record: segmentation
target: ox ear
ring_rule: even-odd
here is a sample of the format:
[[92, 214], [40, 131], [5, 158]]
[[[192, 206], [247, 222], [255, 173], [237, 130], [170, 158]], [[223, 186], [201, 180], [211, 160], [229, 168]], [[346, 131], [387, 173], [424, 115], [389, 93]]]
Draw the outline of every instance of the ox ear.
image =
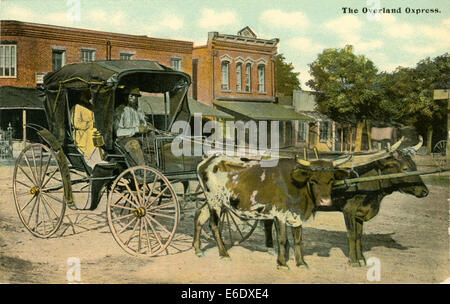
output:
[[334, 173], [335, 179], [337, 180], [341, 180], [349, 177], [350, 175], [350, 174], [349, 170], [341, 169], [336, 169]]
[[303, 168], [296, 168], [291, 171], [291, 178], [298, 183], [302, 184], [306, 182], [309, 179], [311, 171]]

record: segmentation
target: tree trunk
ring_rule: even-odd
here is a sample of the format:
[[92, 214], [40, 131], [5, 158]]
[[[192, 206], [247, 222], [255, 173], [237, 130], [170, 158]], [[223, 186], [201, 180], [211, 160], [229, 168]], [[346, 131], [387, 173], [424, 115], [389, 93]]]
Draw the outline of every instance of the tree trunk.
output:
[[432, 149], [432, 139], [433, 131], [432, 126], [429, 126], [427, 132], [427, 147], [430, 154], [433, 152]]
[[371, 130], [371, 122], [370, 120], [366, 120], [366, 126], [368, 142], [369, 151], [371, 151], [373, 147], [372, 147]]
[[364, 121], [359, 121], [357, 124], [356, 136], [355, 143], [355, 152], [361, 152], [362, 142], [362, 136], [363, 130], [365, 123]]

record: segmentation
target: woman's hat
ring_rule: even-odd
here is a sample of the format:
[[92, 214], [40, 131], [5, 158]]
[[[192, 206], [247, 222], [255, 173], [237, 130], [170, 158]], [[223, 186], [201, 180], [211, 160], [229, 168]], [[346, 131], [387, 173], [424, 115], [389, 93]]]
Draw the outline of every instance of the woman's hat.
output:
[[132, 90], [131, 88], [130, 95], [135, 95], [140, 97], [141, 95], [139, 88], [133, 88]]

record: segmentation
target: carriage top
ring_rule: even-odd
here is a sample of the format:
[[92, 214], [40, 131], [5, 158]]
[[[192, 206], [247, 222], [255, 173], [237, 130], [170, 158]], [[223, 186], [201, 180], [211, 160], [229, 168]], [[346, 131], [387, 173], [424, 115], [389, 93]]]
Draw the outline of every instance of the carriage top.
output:
[[113, 149], [113, 120], [115, 108], [125, 101], [124, 96], [129, 93], [130, 88], [139, 88], [141, 92], [154, 93], [162, 93], [170, 99], [169, 123], [166, 129], [170, 129], [173, 122], [180, 119], [188, 120], [190, 115], [187, 97], [187, 92], [191, 82], [190, 76], [183, 72], [177, 71], [153, 61], [143, 60], [110, 60], [106, 61], [99, 61], [69, 64], [54, 72], [47, 74], [44, 78], [42, 100], [46, 114], [50, 131], [62, 145], [64, 142], [68, 127], [68, 113], [77, 103], [93, 111], [95, 119], [95, 127], [103, 135], [106, 149]]

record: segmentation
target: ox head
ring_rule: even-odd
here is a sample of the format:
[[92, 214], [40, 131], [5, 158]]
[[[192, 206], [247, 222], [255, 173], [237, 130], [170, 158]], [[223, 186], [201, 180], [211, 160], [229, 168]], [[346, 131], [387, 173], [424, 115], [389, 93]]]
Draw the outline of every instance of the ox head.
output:
[[333, 183], [337, 180], [344, 179], [349, 176], [349, 171], [344, 169], [337, 168], [341, 163], [349, 160], [349, 158], [338, 161], [318, 160], [308, 161], [300, 159], [296, 156], [296, 160], [299, 166], [298, 166], [291, 171], [291, 178], [293, 179], [294, 183], [300, 186], [307, 186], [308, 194], [312, 199], [316, 206], [331, 206], [331, 194]]
[[[379, 160], [377, 164], [382, 174], [401, 173], [406, 172], [417, 171], [416, 165], [411, 157], [412, 152], [416, 152], [421, 147], [424, 139], [420, 136], [419, 143], [415, 146], [396, 151], [388, 158]], [[409, 176], [385, 180], [386, 183], [395, 190], [421, 198], [427, 196], [429, 192], [421, 177], [418, 175], [416, 176]]]

